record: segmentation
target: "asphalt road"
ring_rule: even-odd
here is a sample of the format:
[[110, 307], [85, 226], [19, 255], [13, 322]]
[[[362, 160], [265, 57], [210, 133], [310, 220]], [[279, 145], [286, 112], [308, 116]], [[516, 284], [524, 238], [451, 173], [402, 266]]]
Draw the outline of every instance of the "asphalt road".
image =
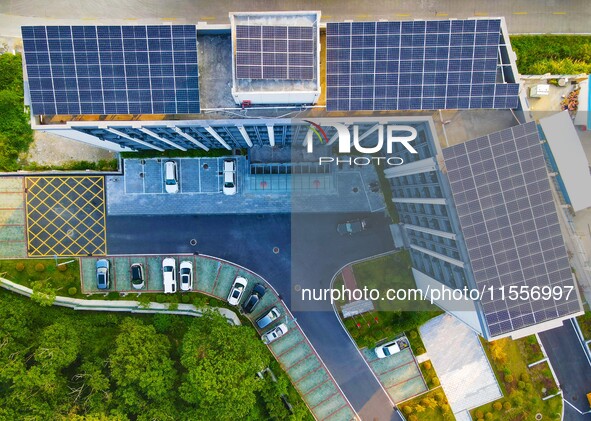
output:
[[[156, 0], [105, 0], [73, 2], [65, 0], [44, 1], [38, 0], [9, 0], [0, 2], [0, 24], [3, 36], [18, 36], [18, 27], [22, 24], [72, 24], [76, 21], [84, 20], [86, 24], [130, 24], [129, 20], [133, 18], [135, 24], [167, 22], [182, 23], [202, 21], [211, 24], [229, 24], [228, 12], [239, 11], [304, 10], [321, 10], [323, 21], [395, 19], [437, 19], [494, 16], [505, 16], [510, 33], [591, 33], [591, 9], [587, 0], [500, 0], [494, 1], [478, 0], [376, 0], [363, 2], [324, 0], [244, 0], [237, 2], [230, 0], [207, 1], [183, 0], [164, 2]], [[57, 23], [56, 19], [65, 19]]]
[[[581, 412], [586, 412], [590, 409], [586, 396], [591, 390], [591, 365], [587, 359], [571, 322], [567, 320], [563, 326], [539, 334], [540, 338], [555, 371], [563, 393], [563, 397], [567, 400]], [[565, 404], [565, 420], [577, 421], [582, 420], [591, 420], [591, 414], [582, 415]]]
[[[328, 288], [333, 275], [343, 266], [349, 262], [393, 250], [387, 222], [382, 213], [364, 215], [368, 220], [368, 228], [365, 232], [350, 236], [340, 236], [336, 231], [337, 224], [360, 215], [324, 214], [200, 216], [107, 216], [108, 254], [134, 253], [143, 254], [158, 254], [196, 252], [220, 257], [242, 265], [258, 273], [271, 283], [290, 307], [302, 328], [355, 409], [364, 420], [400, 420], [389, 399], [340, 324], [329, 302], [304, 303], [294, 289], [291, 282], [305, 288]], [[192, 238], [197, 240], [197, 246], [189, 245]], [[274, 247], [279, 247], [279, 253], [272, 252]]]

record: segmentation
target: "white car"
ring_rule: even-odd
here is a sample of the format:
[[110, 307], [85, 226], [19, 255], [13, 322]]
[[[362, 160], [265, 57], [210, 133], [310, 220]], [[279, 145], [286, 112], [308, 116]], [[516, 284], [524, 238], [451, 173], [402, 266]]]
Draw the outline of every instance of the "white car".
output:
[[179, 189], [178, 177], [177, 166], [177, 162], [170, 160], [165, 163], [165, 189], [167, 193], [178, 193]]
[[228, 303], [231, 305], [238, 305], [248, 283], [248, 282], [244, 277], [237, 276], [233, 284], [228, 297]]
[[182, 261], [179, 266], [180, 276], [180, 291], [191, 291], [193, 287], [193, 267], [192, 262], [188, 261]]
[[397, 353], [401, 351], [401, 349], [398, 343], [398, 340], [395, 340], [379, 346], [375, 348], [375, 353], [378, 358], [385, 358]]
[[176, 261], [172, 258], [165, 258], [162, 263], [163, 271], [163, 275], [164, 293], [167, 294], [175, 293], [177, 289], [176, 274]]
[[266, 344], [268, 344], [276, 340], [282, 336], [287, 333], [288, 329], [285, 323], [282, 323], [271, 330], [265, 333], [261, 336], [262, 341]]
[[226, 195], [235, 195], [237, 190], [236, 183], [236, 161], [233, 159], [225, 159], [223, 162], [223, 182], [224, 180], [223, 189], [223, 193]]

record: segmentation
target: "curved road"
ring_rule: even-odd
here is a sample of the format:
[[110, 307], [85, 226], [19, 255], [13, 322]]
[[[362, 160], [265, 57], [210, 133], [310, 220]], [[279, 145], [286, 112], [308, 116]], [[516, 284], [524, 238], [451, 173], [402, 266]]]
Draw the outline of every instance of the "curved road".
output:
[[[244, 266], [258, 273], [271, 283], [290, 307], [302, 328], [353, 406], [363, 420], [400, 420], [390, 400], [341, 326], [329, 302], [303, 303], [293, 290], [292, 282], [303, 287], [328, 288], [333, 275], [343, 266], [352, 261], [393, 250], [387, 222], [382, 213], [367, 215], [369, 223], [368, 230], [358, 235], [342, 237], [335, 232], [337, 223], [358, 215], [326, 214], [283, 215], [180, 216], [111, 216], [107, 217], [108, 254], [134, 253], [159, 254], [189, 252], [198, 252], [223, 258]], [[188, 242], [195, 237], [198, 246], [192, 247]], [[273, 253], [273, 247], [279, 247], [279, 254]]]

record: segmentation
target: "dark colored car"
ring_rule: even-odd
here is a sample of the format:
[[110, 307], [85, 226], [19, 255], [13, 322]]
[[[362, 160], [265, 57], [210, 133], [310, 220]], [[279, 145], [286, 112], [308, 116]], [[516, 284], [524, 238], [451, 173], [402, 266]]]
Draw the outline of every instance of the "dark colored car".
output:
[[132, 264], [130, 269], [131, 271], [131, 282], [133, 289], [141, 289], [145, 286], [143, 266], [139, 263]]
[[364, 219], [354, 219], [356, 220], [351, 220], [337, 225], [337, 232], [342, 235], [351, 235], [365, 230], [367, 226], [367, 221]]
[[104, 290], [110, 288], [110, 281], [109, 272], [110, 264], [108, 260], [104, 259], [101, 259], [96, 262], [96, 270], [97, 288]]
[[247, 314], [251, 313], [255, 308], [258, 304], [266, 292], [266, 288], [261, 284], [256, 284], [253, 289], [250, 296], [244, 303], [242, 307], [243, 312]]

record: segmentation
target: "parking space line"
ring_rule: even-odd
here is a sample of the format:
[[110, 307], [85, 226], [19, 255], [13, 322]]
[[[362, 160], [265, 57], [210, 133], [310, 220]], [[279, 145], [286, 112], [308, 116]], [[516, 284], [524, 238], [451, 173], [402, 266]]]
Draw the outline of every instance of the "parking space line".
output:
[[223, 267], [223, 263], [222, 265], [220, 261], [220, 265], [219, 263], [218, 268], [216, 275], [216, 276], [211, 292], [211, 294], [215, 296], [214, 293], [218, 280], [221, 269]]
[[402, 381], [394, 384], [390, 386], [387, 386], [386, 389], [389, 389], [399, 385], [407, 382], [416, 378], [421, 377], [421, 374], [420, 374], [418, 375], [417, 375]]
[[163, 181], [165, 173], [164, 168], [164, 161], [162, 160], [160, 160], [161, 167], [160, 168], [161, 171], [160, 172], [161, 177], [160, 178], [161, 180], [160, 185], [161, 189], [161, 193], [164, 193], [164, 185]]
[[298, 346], [303, 342], [305, 341], [305, 338], [301, 337], [303, 338], [295, 344], [290, 347], [276, 356], [280, 357], [283, 356], [283, 355], [292, 350]]
[[413, 363], [413, 361], [409, 361], [409, 362], [403, 364], [389, 369], [383, 372], [376, 372], [377, 375], [380, 376], [384, 375], [398, 369], [406, 366]]
[[221, 185], [221, 178], [224, 176], [220, 177], [220, 159], [222, 158], [217, 158], [216, 162], [217, 164], [217, 192], [221, 191], [222, 190]]
[[297, 384], [304, 380], [305, 379], [312, 374], [316, 372], [322, 368], [324, 367], [321, 365], [318, 366], [318, 367], [311, 371], [310, 371], [307, 373], [302, 377], [293, 383]]
[[140, 164], [142, 167], [142, 175], [143, 173], [142, 182], [142, 193], [146, 193], [145, 179], [146, 177], [145, 164], [145, 160], [141, 160], [140, 163]]
[[308, 395], [319, 388], [320, 387], [326, 383], [331, 380], [328, 376], [324, 381], [317, 385], [313, 388], [304, 394], [304, 396]]
[[327, 420], [331, 418], [339, 412], [348, 405], [346, 401], [342, 406], [338, 408], [326, 417], [322, 419], [323, 421]]
[[185, 184], [181, 182], [183, 178], [182, 177], [182, 159], [179, 159], [178, 165], [179, 169], [178, 180], [179, 189], [179, 193], [183, 193], [183, 184]]
[[334, 396], [339, 394], [338, 391], [328, 397], [323, 400], [319, 403], [312, 407], [311, 408], [312, 410], [324, 403], [328, 401], [334, 397]]
[[[299, 360], [298, 360], [293, 364], [289, 366], [286, 366], [286, 371], [287, 371], [293, 368], [304, 361], [310, 356], [314, 354], [314, 352], [307, 353], [304, 357]], [[286, 336], [285, 334], [284, 336]]]

